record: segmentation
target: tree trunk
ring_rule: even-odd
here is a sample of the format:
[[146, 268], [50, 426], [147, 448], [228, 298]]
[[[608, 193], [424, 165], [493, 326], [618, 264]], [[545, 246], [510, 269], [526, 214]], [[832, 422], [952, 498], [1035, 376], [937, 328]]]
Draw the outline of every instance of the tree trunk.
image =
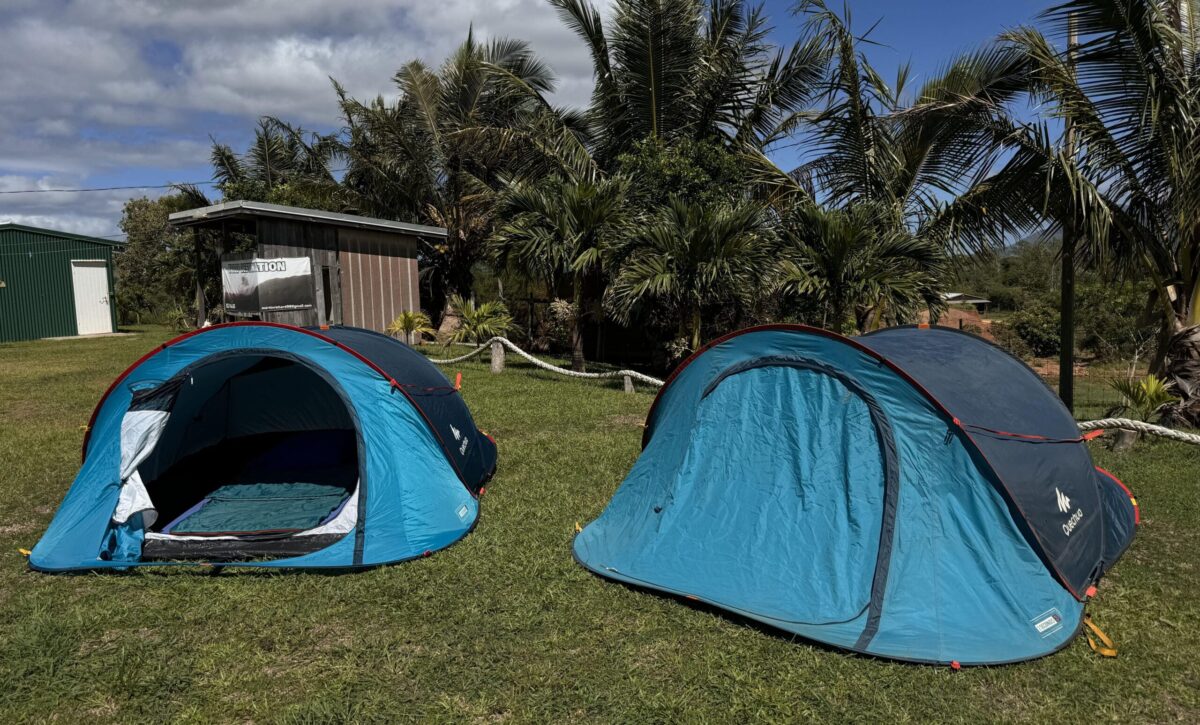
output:
[[1173, 393], [1181, 400], [1167, 409], [1167, 417], [1171, 422], [1200, 428], [1200, 324], [1190, 326], [1180, 326], [1167, 342], [1163, 365], [1164, 376], [1167, 382], [1173, 384]]
[[442, 318], [436, 334], [437, 341], [442, 344], [446, 344], [461, 325], [461, 320], [456, 311], [454, 311], [447, 297], [444, 305]]
[[570, 331], [570, 341], [572, 352], [571, 369], [576, 372], [586, 372], [585, 358], [583, 346], [583, 337], [581, 329], [579, 317], [577, 313], [572, 319]]
[[691, 330], [692, 335], [691, 344], [692, 351], [695, 352], [699, 350], [701, 346], [701, 342], [702, 320], [700, 307], [696, 306], [693, 310]]
[[576, 278], [573, 299], [574, 311], [571, 319], [570, 340], [572, 355], [571, 369], [576, 372], [586, 372], [583, 335], [581, 326], [583, 314], [582, 303], [582, 291], [580, 287], [580, 280]]

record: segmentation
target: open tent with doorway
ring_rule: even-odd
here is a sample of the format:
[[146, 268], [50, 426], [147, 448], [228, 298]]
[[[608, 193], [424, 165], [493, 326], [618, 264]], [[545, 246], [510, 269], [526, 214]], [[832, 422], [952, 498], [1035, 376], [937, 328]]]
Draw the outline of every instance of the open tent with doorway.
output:
[[214, 326], [181, 336], [147, 354], [113, 382], [94, 412], [85, 441], [82, 468], [50, 525], [29, 558], [32, 568], [49, 571], [123, 567], [186, 560], [281, 567], [348, 567], [384, 564], [420, 556], [450, 545], [470, 532], [479, 514], [477, 497], [496, 466], [496, 447], [488, 436], [478, 431], [460, 394], [428, 359], [398, 341], [364, 329], [337, 327], [317, 331], [261, 321]]
[[573, 552], [583, 567], [608, 578], [696, 600], [816, 641], [866, 654], [929, 663], [994, 664], [1040, 657], [1066, 645], [1082, 627], [1084, 604], [1101, 578], [1133, 540], [1137, 506], [1121, 482], [1095, 467], [1073, 418], [1049, 388], [1023, 363], [980, 338], [944, 328], [894, 328], [856, 339], [801, 326], [774, 326], [743, 331], [715, 341], [684, 362], [665, 384], [648, 416], [643, 452], [601, 516], [576, 535]]

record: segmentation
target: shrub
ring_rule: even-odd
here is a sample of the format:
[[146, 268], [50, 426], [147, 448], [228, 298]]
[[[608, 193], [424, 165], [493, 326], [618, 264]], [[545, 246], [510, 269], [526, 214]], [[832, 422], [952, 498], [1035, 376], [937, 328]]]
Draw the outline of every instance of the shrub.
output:
[[1044, 305], [1033, 305], [1016, 312], [1007, 318], [1003, 324], [1020, 341], [1030, 354], [1040, 357], [1054, 356], [1059, 353], [1060, 316], [1057, 310]]
[[1082, 285], [1079, 290], [1077, 309], [1079, 328], [1077, 334], [1080, 348], [1092, 352], [1100, 359], [1110, 360], [1143, 354], [1152, 346], [1161, 318], [1147, 314], [1147, 300], [1150, 292], [1144, 285], [1105, 283]]
[[1149, 422], [1168, 405], [1180, 400], [1170, 393], [1166, 382], [1154, 375], [1149, 375], [1144, 380], [1124, 379], [1116, 380], [1111, 383], [1112, 388], [1122, 396], [1124, 409], [1133, 413], [1142, 421]]
[[503, 302], [486, 302], [477, 306], [473, 300], [466, 300], [456, 294], [450, 301], [450, 305], [460, 322], [450, 341], [481, 343], [493, 337], [505, 335], [512, 325], [512, 318]]
[[432, 335], [436, 333], [429, 317], [426, 313], [419, 311], [405, 311], [396, 317], [386, 328], [386, 332], [393, 337], [403, 335], [403, 341], [410, 345], [420, 344], [424, 335]]

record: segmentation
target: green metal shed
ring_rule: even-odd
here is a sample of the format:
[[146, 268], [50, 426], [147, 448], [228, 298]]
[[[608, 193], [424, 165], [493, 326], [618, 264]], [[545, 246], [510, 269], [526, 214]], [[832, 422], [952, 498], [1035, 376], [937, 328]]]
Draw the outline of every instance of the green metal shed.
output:
[[63, 336], [98, 334], [117, 331], [113, 273], [113, 252], [120, 249], [125, 243], [10, 223], [0, 224], [0, 342], [5, 342]]

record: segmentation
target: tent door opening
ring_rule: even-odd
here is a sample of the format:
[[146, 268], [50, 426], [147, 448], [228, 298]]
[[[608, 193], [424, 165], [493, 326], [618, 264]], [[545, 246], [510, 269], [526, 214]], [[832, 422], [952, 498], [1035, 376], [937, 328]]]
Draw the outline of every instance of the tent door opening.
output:
[[145, 535], [140, 558], [228, 560], [300, 555], [330, 545], [354, 529], [357, 522], [357, 496], [360, 477], [359, 438], [354, 418], [334, 383], [307, 365], [277, 354], [241, 354], [209, 358], [165, 382], [135, 394], [122, 426], [122, 494], [114, 523], [133, 510], [141, 511]]
[[[868, 611], [880, 547], [888, 466], [894, 465], [885, 455], [873, 409], [852, 383], [820, 369], [765, 361], [735, 366], [717, 378], [705, 391], [682, 472], [692, 483], [675, 494], [692, 500], [673, 503], [680, 516], [664, 524], [677, 528], [666, 540], [677, 542], [683, 551], [721, 551], [719, 562], [695, 562], [697, 567], [719, 567], [723, 574], [709, 579], [710, 590], [694, 593], [715, 602], [754, 600], [749, 611], [787, 621], [824, 625], [853, 620]], [[711, 512], [702, 518], [689, 515], [697, 511]]]

